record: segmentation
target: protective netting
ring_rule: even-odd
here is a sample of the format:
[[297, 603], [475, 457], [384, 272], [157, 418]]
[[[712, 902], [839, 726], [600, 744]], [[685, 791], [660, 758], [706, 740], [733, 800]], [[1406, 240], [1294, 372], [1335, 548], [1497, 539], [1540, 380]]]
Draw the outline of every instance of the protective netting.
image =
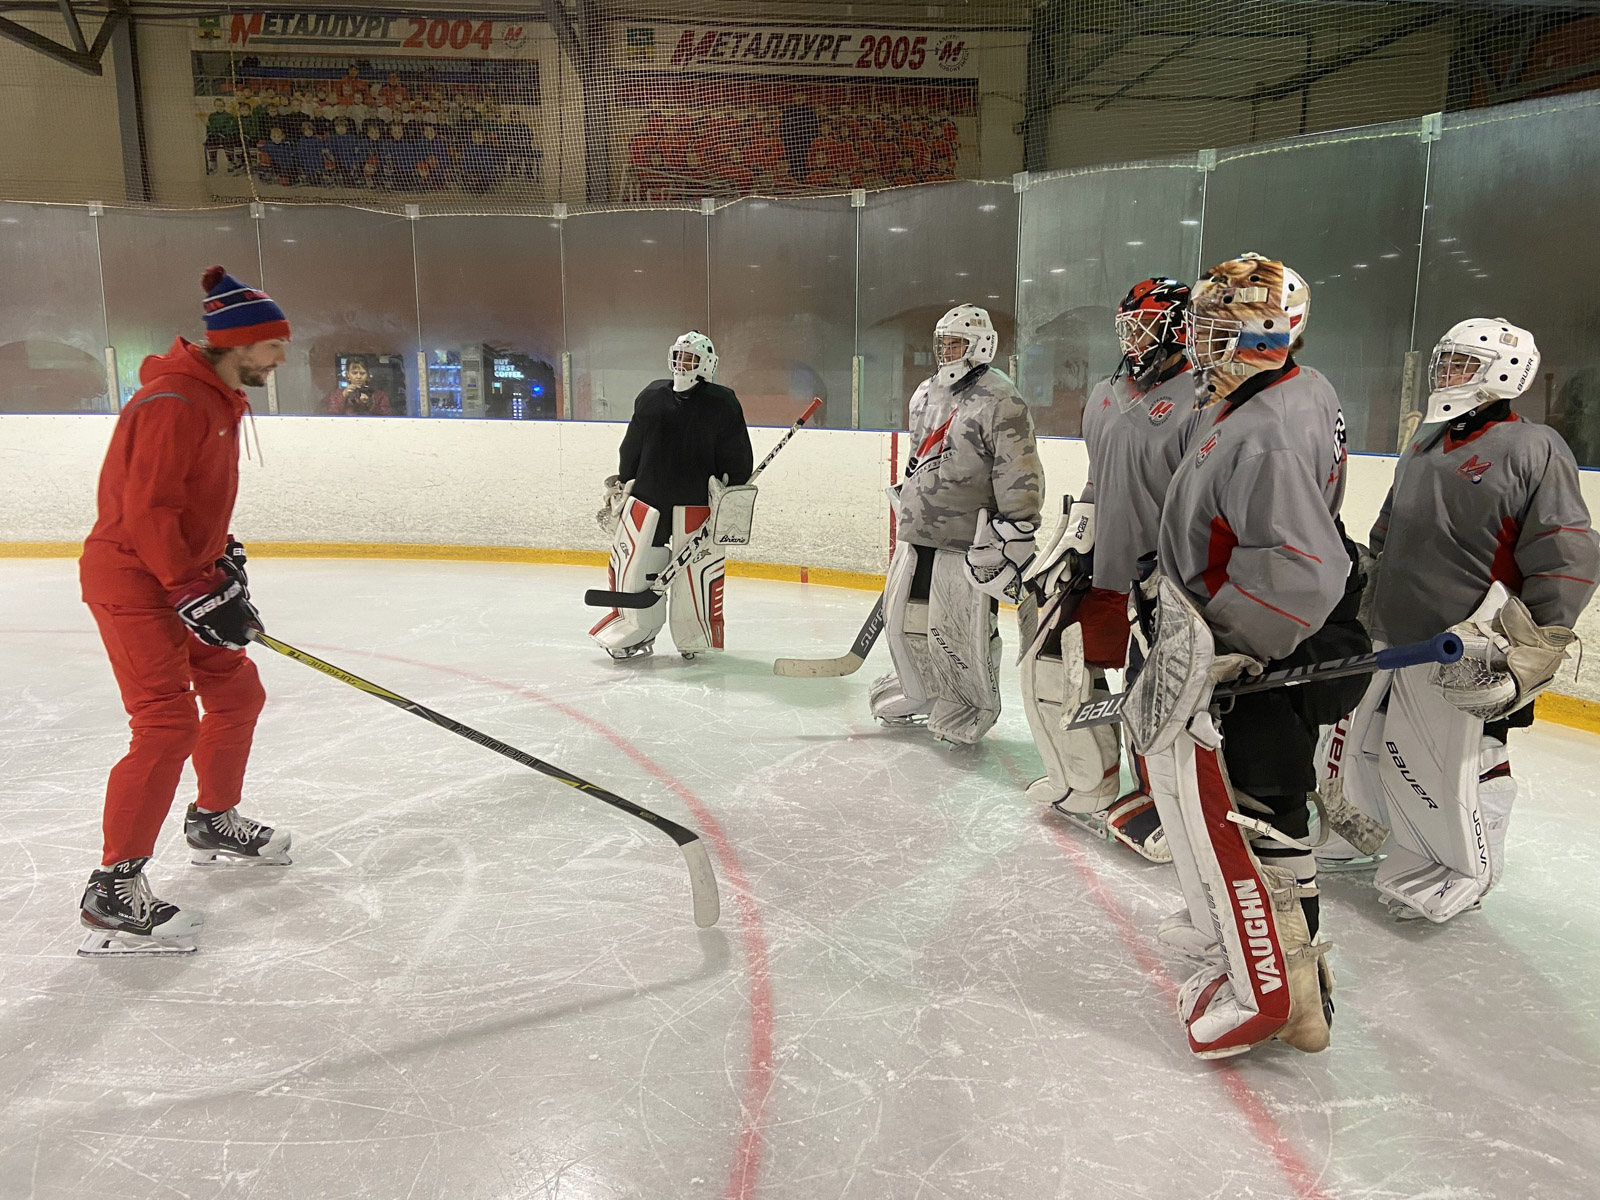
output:
[[1091, 0], [835, 3], [645, 5], [557, 0], [522, 6], [224, 8], [188, 2], [68, 4], [83, 40], [56, 1], [0, 4], [0, 88], [8, 104], [0, 198], [198, 206], [249, 200], [347, 202], [370, 208], [482, 213], [698, 204], [743, 195], [822, 194], [1148, 158], [1536, 97], [1594, 86], [1600, 79], [1600, 17], [1589, 7], [1466, 4]]

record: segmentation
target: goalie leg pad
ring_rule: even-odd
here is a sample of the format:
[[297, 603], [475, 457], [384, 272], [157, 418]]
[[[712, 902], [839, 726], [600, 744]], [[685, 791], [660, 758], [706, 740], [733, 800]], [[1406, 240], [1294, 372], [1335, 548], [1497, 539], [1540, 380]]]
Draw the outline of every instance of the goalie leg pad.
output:
[[[672, 580], [669, 589], [669, 616], [673, 642], [681, 654], [689, 655], [722, 650], [724, 646], [723, 598], [725, 578], [725, 555], [713, 540], [707, 540]], [[671, 554], [676, 555], [693, 537], [711, 516], [707, 506], [674, 507]]]
[[1100, 812], [1115, 798], [1120, 770], [1117, 726], [1106, 725], [1068, 732], [1060, 727], [1083, 702], [1088, 701], [1097, 685], [1104, 691], [1103, 673], [1092, 671], [1085, 665], [1081, 625], [1072, 619], [1079, 594], [1060, 593], [1050, 599], [1041, 617], [1040, 632], [1025, 650], [1020, 665], [1022, 696], [1029, 727], [1048, 774], [1028, 789], [1029, 798], [1073, 812]]
[[994, 725], [1000, 713], [999, 674], [1001, 643], [998, 631], [997, 603], [970, 584], [963, 552], [937, 550], [934, 555], [928, 605], [927, 664], [933, 699], [928, 721], [928, 731], [943, 740], [963, 744], [975, 744]]
[[1438, 923], [1474, 906], [1496, 876], [1485, 815], [1480, 803], [1479, 786], [1482, 721], [1453, 707], [1430, 680], [1431, 666], [1405, 668], [1394, 673], [1382, 729], [1379, 771], [1396, 847], [1375, 875], [1374, 885], [1387, 902]]
[[885, 581], [883, 634], [895, 669], [874, 681], [869, 692], [872, 715], [883, 722], [903, 723], [926, 716], [932, 704], [927, 653], [928, 579], [931, 573], [933, 549], [898, 542]]
[[[649, 588], [670, 560], [671, 553], [667, 547], [653, 545], [661, 516], [660, 511], [638, 499], [629, 498], [615, 529], [609, 562], [607, 591], [637, 592]], [[659, 602], [647, 609], [612, 609], [602, 617], [589, 632], [594, 641], [609, 652], [615, 653], [646, 645], [656, 637], [666, 620], [667, 603]]]
[[1312, 942], [1301, 902], [1316, 890], [1300, 884], [1291, 867], [1261, 864], [1234, 815], [1238, 812], [1221, 751], [1221, 737], [1207, 712], [1195, 716], [1166, 752], [1147, 761], [1151, 785], [1186, 893], [1197, 885], [1203, 898], [1189, 897], [1196, 938], [1205, 938], [1207, 920], [1217, 932], [1217, 955], [1187, 982], [1180, 995], [1180, 1015], [1188, 1029], [1190, 1048], [1200, 1057], [1222, 1057], [1242, 1052], [1270, 1038], [1281, 1037], [1297, 1048], [1313, 1053], [1327, 1046], [1328, 1027], [1323, 1002], [1324, 973], [1320, 959], [1327, 945]]

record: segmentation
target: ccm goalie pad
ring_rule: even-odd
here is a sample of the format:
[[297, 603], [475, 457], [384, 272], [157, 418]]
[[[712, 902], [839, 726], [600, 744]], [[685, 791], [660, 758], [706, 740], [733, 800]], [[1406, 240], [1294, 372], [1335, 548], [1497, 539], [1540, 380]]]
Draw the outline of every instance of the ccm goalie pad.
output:
[[[1327, 999], [1332, 993], [1332, 978], [1323, 960], [1328, 944], [1311, 941], [1300, 900], [1316, 894], [1315, 886], [1299, 885], [1291, 868], [1262, 864], [1252, 849], [1251, 838], [1272, 835], [1268, 825], [1241, 812], [1224, 763], [1221, 734], [1208, 709], [1214, 683], [1237, 674], [1249, 660], [1237, 655], [1216, 656], [1209, 629], [1192, 602], [1171, 581], [1159, 576], [1157, 639], [1135, 687], [1145, 682], [1144, 696], [1128, 729], [1135, 745], [1144, 752], [1148, 786], [1156, 804], [1188, 908], [1194, 943], [1206, 957], [1180, 991], [1179, 1010], [1193, 1053], [1206, 1058], [1230, 1057], [1274, 1037], [1308, 1053], [1325, 1049], [1329, 1039]], [[1131, 690], [1125, 720], [1135, 699]]]
[[[707, 540], [670, 582], [668, 607], [672, 638], [677, 650], [688, 659], [705, 652], [724, 650], [724, 624], [723, 609], [726, 558], [713, 537]], [[677, 555], [711, 518], [712, 510], [709, 506], [687, 506], [673, 508], [673, 526], [669, 558]]]
[[[637, 592], [649, 589], [670, 560], [671, 552], [667, 547], [652, 545], [662, 513], [645, 502], [630, 497], [624, 505], [615, 529], [608, 570], [608, 590]], [[645, 609], [612, 609], [589, 631], [592, 638], [614, 658], [622, 659], [650, 654], [655, 639], [666, 619], [666, 603], [660, 602]]]
[[898, 544], [884, 592], [884, 634], [896, 669], [873, 683], [870, 695], [873, 716], [887, 724], [927, 723], [929, 731], [942, 740], [963, 744], [975, 743], [996, 723], [1000, 710], [998, 683], [1000, 643], [994, 602], [969, 584], [964, 553]]

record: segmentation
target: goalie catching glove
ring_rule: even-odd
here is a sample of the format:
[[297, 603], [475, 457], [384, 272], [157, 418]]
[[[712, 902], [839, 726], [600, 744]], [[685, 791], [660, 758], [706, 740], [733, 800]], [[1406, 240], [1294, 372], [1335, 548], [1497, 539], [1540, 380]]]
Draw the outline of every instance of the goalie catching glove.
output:
[[1496, 582], [1481, 611], [1493, 608], [1497, 590], [1505, 595], [1502, 605], [1487, 620], [1478, 614], [1450, 630], [1462, 638], [1465, 652], [1459, 661], [1436, 668], [1433, 679], [1447, 701], [1456, 708], [1486, 722], [1498, 721], [1525, 706], [1550, 685], [1578, 636], [1569, 627], [1536, 625], [1526, 605]]
[[972, 585], [990, 596], [1012, 603], [1019, 603], [1022, 597], [1024, 574], [1035, 557], [1037, 525], [1027, 521], [1014, 521], [1001, 517], [990, 519], [987, 510], [979, 510], [976, 538], [965, 556], [965, 571]]
[[603, 533], [609, 536], [614, 535], [632, 488], [632, 480], [624, 483], [618, 475], [612, 475], [605, 480], [602, 504], [596, 515], [597, 523]]

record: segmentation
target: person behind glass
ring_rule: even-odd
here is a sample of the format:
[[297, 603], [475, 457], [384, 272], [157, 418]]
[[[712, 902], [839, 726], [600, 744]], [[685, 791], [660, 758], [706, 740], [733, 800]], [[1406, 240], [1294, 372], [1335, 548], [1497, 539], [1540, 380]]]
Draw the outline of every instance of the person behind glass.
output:
[[106, 648], [132, 731], [130, 749], [111, 771], [104, 800], [102, 865], [92, 873], [80, 904], [80, 919], [91, 931], [80, 949], [83, 954], [190, 952], [204, 918], [155, 897], [143, 873], [174, 797], [185, 762], [193, 761], [198, 797], [188, 809], [183, 828], [195, 862], [215, 862], [220, 855], [254, 863], [288, 864], [289, 834], [243, 817], [237, 812], [256, 721], [266, 697], [245, 647], [262, 622], [249, 597], [244, 550], [228, 531], [237, 490], [241, 420], [250, 410], [242, 387], [259, 387], [282, 361], [291, 330], [281, 310], [269, 297], [212, 266], [203, 274], [205, 345], [177, 338], [166, 354], [147, 357], [139, 371], [142, 385], [119, 415], [98, 482], [98, 516], [79, 561], [82, 592]]
[[721, 545], [748, 543], [753, 492], [744, 490], [745, 504], [721, 505], [723, 489], [747, 484], [753, 469], [753, 452], [741, 405], [731, 389], [712, 382], [719, 360], [710, 338], [694, 330], [679, 337], [669, 350], [670, 378], [653, 381], [640, 394], [620, 448], [618, 474], [607, 479], [604, 506], [597, 515], [601, 528], [613, 537], [607, 590], [638, 592], [646, 589], [709, 520], [716, 533], [672, 579], [667, 597], [644, 609], [611, 609], [590, 631], [591, 637], [616, 660], [647, 656], [669, 616], [674, 645], [685, 659], [724, 648], [723, 595], [725, 557]]
[[348, 360], [346, 368], [346, 382], [329, 393], [324, 405], [324, 411], [330, 415], [387, 416], [393, 415], [392, 403], [388, 393], [373, 385], [370, 369], [363, 358], [355, 357]]

